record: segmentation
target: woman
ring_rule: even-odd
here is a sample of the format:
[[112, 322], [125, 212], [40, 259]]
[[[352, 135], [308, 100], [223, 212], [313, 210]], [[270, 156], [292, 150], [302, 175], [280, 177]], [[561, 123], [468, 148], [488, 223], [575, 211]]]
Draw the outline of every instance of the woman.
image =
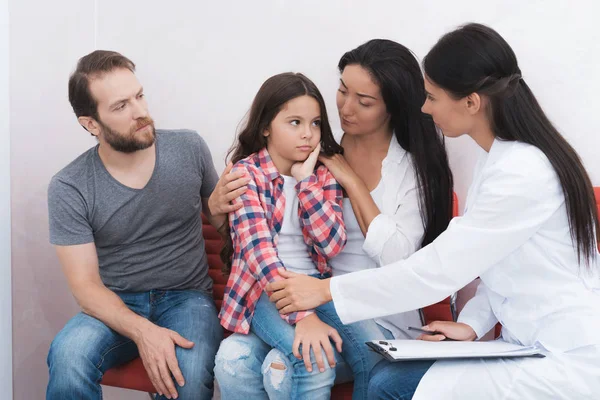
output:
[[342, 321], [346, 323], [412, 309], [436, 302], [480, 276], [482, 281], [476, 295], [466, 306], [457, 322], [438, 322], [428, 325], [429, 330], [439, 332], [433, 339], [473, 340], [482, 336], [498, 322], [502, 324], [502, 341], [530, 346], [540, 346], [546, 358], [457, 361], [438, 362], [431, 369], [429, 363], [379, 363], [373, 372], [369, 388], [373, 398], [411, 399], [417, 388], [415, 399], [446, 398], [459, 399], [594, 399], [600, 391], [600, 297], [597, 260], [598, 224], [593, 188], [577, 154], [551, 124], [522, 77], [514, 52], [498, 33], [483, 25], [469, 24], [442, 37], [424, 59], [425, 87], [428, 94], [423, 108], [448, 137], [469, 134], [486, 152], [477, 166], [467, 200], [464, 216], [453, 220], [446, 231], [429, 245], [405, 260], [374, 271], [363, 271], [319, 282], [295, 277], [267, 288], [277, 292], [271, 297], [283, 314], [332, 300]]
[[[334, 276], [363, 269], [375, 268], [407, 257], [420, 247], [429, 243], [446, 228], [451, 217], [452, 181], [442, 138], [438, 134], [430, 117], [423, 114], [420, 107], [425, 98], [422, 75], [416, 58], [402, 45], [388, 40], [372, 40], [343, 55], [338, 66], [341, 74], [337, 100], [338, 110], [344, 133], [337, 137], [344, 149], [344, 156], [319, 157], [343, 187], [348, 197], [344, 199], [343, 206], [348, 239], [344, 250], [330, 261]], [[216, 376], [221, 385], [234, 385], [241, 396], [265, 397], [260, 378], [264, 378], [264, 387], [271, 398], [289, 398], [289, 366], [284, 355], [273, 352], [257, 350], [256, 341], [250, 345], [251, 336], [241, 339], [236, 335], [223, 342], [216, 361]], [[342, 337], [348, 329], [361, 342], [381, 337], [409, 338], [405, 325], [420, 324], [418, 312], [413, 309], [403, 314], [375, 320], [364, 321], [350, 326], [341, 324], [333, 306], [325, 304], [316, 310], [322, 321], [337, 329]], [[370, 368], [381, 359], [362, 345], [358, 354], [342, 349], [343, 360], [336, 369], [338, 381], [347, 379], [354, 373], [355, 385], [354, 398], [367, 398], [367, 388]], [[220, 209], [228, 212], [236, 208], [227, 204], [246, 189], [235, 189], [241, 182], [235, 174], [228, 175], [227, 170], [211, 197], [211, 210]]]

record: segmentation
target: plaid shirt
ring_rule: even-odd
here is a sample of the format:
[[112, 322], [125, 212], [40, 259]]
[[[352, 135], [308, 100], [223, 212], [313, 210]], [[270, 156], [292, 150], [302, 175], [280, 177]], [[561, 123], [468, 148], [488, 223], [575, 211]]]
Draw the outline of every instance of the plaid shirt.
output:
[[[228, 330], [245, 334], [249, 332], [254, 309], [266, 285], [271, 282], [282, 279], [278, 272], [278, 268], [285, 268], [276, 251], [278, 235], [282, 225], [286, 199], [283, 195], [283, 179], [265, 148], [236, 163], [233, 170], [244, 170], [252, 177], [245, 193], [233, 202], [242, 202], [242, 208], [230, 214], [229, 221], [234, 249], [231, 271], [224, 294], [223, 304], [219, 315], [222, 326]], [[346, 232], [342, 214], [342, 191], [340, 186], [326, 167], [321, 164], [312, 175], [296, 184], [299, 202], [298, 213], [304, 241], [310, 255], [321, 274], [325, 274], [331, 271], [327, 261], [341, 252], [346, 242]], [[303, 311], [281, 316], [290, 324], [294, 324], [314, 311]]]

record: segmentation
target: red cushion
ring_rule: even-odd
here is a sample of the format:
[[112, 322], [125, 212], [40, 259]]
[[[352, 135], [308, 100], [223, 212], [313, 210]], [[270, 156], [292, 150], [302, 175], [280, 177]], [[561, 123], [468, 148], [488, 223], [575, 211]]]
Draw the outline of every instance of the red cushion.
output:
[[336, 385], [332, 388], [331, 395], [331, 399], [338, 400], [348, 399], [352, 399], [353, 387], [353, 383], [351, 382], [347, 382], [349, 383], [345, 383]]
[[[444, 321], [452, 321], [453, 319], [451, 308], [451, 301], [449, 297], [438, 303], [428, 306], [422, 309], [424, 317], [425, 323], [427, 324], [433, 321], [439, 320]], [[453, 205], [452, 209], [453, 213], [453, 217], [458, 216], [458, 199], [456, 193], [453, 193]]]
[[147, 375], [146, 371], [140, 358], [137, 358], [132, 361], [123, 365], [111, 369], [106, 372], [101, 382], [102, 385], [124, 388], [152, 393], [156, 392], [152, 384]]

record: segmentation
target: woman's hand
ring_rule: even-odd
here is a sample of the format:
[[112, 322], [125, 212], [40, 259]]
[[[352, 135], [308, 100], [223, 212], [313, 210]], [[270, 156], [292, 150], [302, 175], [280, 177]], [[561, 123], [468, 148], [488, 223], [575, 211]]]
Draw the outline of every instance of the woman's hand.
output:
[[266, 286], [265, 291], [274, 293], [270, 297], [270, 301], [274, 303], [281, 314], [287, 314], [291, 312], [309, 310], [331, 301], [331, 295], [329, 287], [329, 279], [319, 279], [302, 274], [298, 274], [282, 269], [278, 269], [279, 275], [287, 279], [270, 283]]
[[292, 165], [291, 170], [292, 175], [298, 182], [308, 177], [313, 174], [316, 163], [318, 159], [321, 147], [320, 142], [311, 153], [306, 160], [302, 162], [297, 162]]
[[[334, 368], [336, 364], [333, 349], [331, 345], [330, 339], [334, 341], [337, 349], [340, 354], [342, 350], [342, 339], [335, 329], [321, 321], [316, 314], [313, 313], [299, 321], [296, 325], [293, 347], [293, 354], [299, 359], [303, 359], [306, 368], [308, 372], [312, 372], [312, 364], [310, 354], [311, 347], [320, 372], [324, 372], [325, 368], [321, 350], [322, 347], [331, 368]], [[302, 346], [302, 354], [300, 354], [299, 347]]]
[[244, 206], [240, 203], [233, 205], [232, 206], [231, 201], [239, 197], [246, 191], [248, 182], [250, 182], [250, 178], [240, 170], [232, 174], [231, 172], [233, 165], [229, 163], [219, 179], [209, 199], [208, 203], [210, 214], [214, 216], [224, 215], [237, 210]]
[[421, 328], [424, 330], [432, 332], [439, 332], [439, 334], [432, 335], [422, 334], [417, 338], [418, 340], [431, 341], [441, 341], [447, 338], [460, 341], [474, 341], [477, 337], [475, 331], [467, 324], [448, 321], [435, 321]]
[[352, 168], [348, 163], [343, 155], [339, 154], [335, 154], [332, 156], [319, 155], [319, 160], [327, 167], [334, 177], [340, 184], [343, 188], [347, 189], [350, 185], [360, 179], [356, 174]]

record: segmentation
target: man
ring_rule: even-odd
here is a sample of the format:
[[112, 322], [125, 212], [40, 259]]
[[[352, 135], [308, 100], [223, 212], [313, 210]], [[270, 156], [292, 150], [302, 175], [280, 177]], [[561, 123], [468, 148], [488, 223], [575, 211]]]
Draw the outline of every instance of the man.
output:
[[107, 51], [95, 51], [80, 60], [69, 81], [69, 99], [80, 125], [98, 139], [98, 145], [84, 153], [53, 177], [48, 192], [50, 235], [71, 290], [83, 311], [68, 322], [52, 343], [48, 357], [50, 377], [47, 392], [47, 399], [101, 399], [100, 380], [106, 370], [140, 356], [160, 398], [212, 399], [214, 358], [223, 335], [211, 293], [212, 289], [202, 233], [201, 211], [205, 213], [214, 226], [224, 226], [224, 215], [210, 216], [208, 199], [218, 180], [209, 151], [203, 139], [193, 131], [156, 130], [148, 111], [143, 89], [136, 77], [134, 63], [119, 53]]

